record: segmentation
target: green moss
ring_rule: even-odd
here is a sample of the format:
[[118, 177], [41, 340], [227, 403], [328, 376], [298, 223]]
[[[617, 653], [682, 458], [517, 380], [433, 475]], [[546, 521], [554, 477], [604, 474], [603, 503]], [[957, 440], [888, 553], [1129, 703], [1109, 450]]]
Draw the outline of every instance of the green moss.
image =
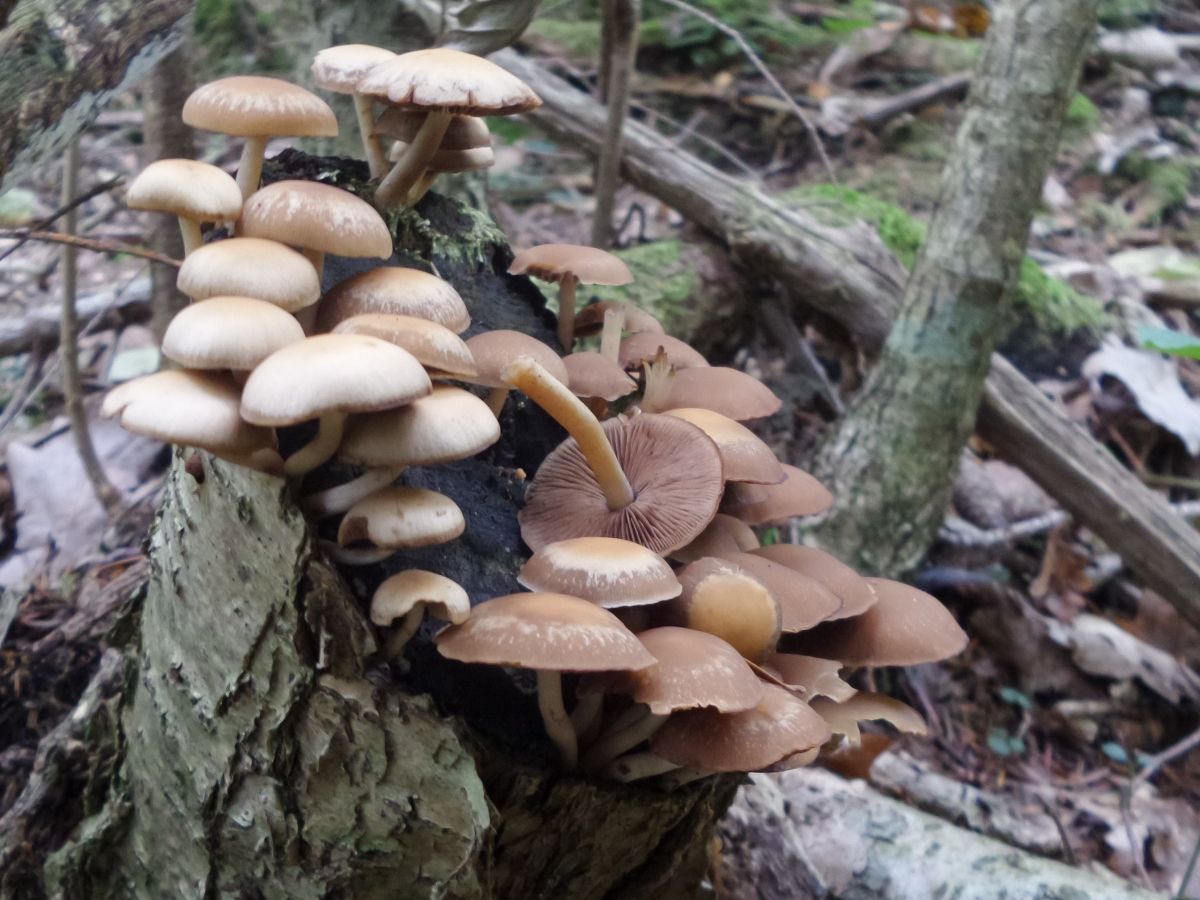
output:
[[1064, 123], [1064, 129], [1066, 140], [1075, 140], [1087, 136], [1096, 130], [1100, 123], [1100, 112], [1097, 106], [1084, 94], [1077, 92], [1073, 97], [1067, 111]]
[[1180, 206], [1187, 200], [1191, 190], [1194, 163], [1190, 160], [1169, 160], [1157, 164], [1151, 172], [1148, 180], [1150, 192], [1163, 211]]
[[1161, 0], [1100, 0], [1098, 8], [1098, 20], [1101, 25], [1111, 28], [1130, 28], [1154, 16], [1159, 12], [1161, 5]]

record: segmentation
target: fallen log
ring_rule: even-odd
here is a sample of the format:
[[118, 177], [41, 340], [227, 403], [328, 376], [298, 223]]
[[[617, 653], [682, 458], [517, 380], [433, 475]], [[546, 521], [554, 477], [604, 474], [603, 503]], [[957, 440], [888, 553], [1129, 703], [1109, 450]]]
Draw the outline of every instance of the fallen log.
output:
[[[102, 326], [116, 326], [120, 324], [147, 320], [150, 314], [150, 278], [142, 277], [125, 286], [84, 296], [79, 299], [77, 306], [79, 316], [93, 332]], [[58, 306], [38, 307], [27, 312], [20, 318], [0, 321], [0, 356], [12, 356], [37, 350], [46, 351], [54, 349], [58, 342]], [[100, 315], [103, 320], [92, 327], [89, 321]]]

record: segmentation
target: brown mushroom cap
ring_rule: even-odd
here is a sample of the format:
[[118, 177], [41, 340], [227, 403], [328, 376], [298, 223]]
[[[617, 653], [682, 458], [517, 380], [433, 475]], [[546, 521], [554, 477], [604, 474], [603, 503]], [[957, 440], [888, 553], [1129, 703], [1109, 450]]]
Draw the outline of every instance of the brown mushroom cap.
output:
[[[489, 147], [460, 150], [437, 149], [430, 157], [425, 169], [429, 174], [439, 174], [475, 171], [492, 167], [495, 162], [494, 151]], [[410, 146], [407, 142], [396, 141], [389, 150], [388, 157], [391, 162], [398, 162], [404, 157]]]
[[672, 763], [716, 772], [761, 770], [791, 756], [821, 746], [830, 736], [830, 731], [824, 720], [804, 703], [785, 690], [770, 684], [763, 684], [763, 698], [752, 710], [727, 715], [706, 709], [677, 713], [649, 740], [652, 752]]
[[691, 543], [671, 553], [670, 557], [677, 562], [686, 563], [705, 557], [726, 557], [734, 553], [753, 550], [759, 546], [759, 541], [750, 526], [733, 517], [719, 512], [704, 530]]
[[904, 666], [936, 661], [954, 656], [965, 648], [968, 638], [947, 609], [934, 597], [908, 585], [884, 579], [870, 578], [869, 582], [876, 595], [876, 604], [856, 618], [829, 621], [789, 639], [788, 650], [839, 661], [848, 666]]
[[365, 541], [377, 547], [391, 549], [418, 547], [440, 544], [453, 540], [463, 533], [465, 525], [461, 510], [452, 499], [438, 492], [415, 487], [391, 486], [380, 490], [355, 504], [345, 515], [338, 530], [338, 543], [344, 546]]
[[370, 608], [370, 617], [375, 626], [388, 627], [419, 605], [425, 606], [433, 617], [456, 624], [466, 621], [470, 614], [470, 603], [467, 593], [456, 582], [439, 574], [419, 569], [410, 569], [391, 575], [380, 584], [373, 595]]
[[331, 108], [317, 96], [298, 86], [279, 79], [257, 76], [232, 76], [202, 85], [189, 96], [182, 110], [183, 121], [192, 127], [240, 137], [291, 136], [311, 136], [332, 137], [338, 134], [337, 120]]
[[579, 598], [556, 593], [521, 593], [494, 598], [476, 606], [467, 622], [445, 629], [436, 638], [438, 650], [445, 657], [463, 662], [489, 664], [550, 671], [577, 672], [644, 669], [656, 660], [611, 612]]
[[624, 331], [629, 334], [648, 332], [663, 334], [664, 330], [660, 322], [650, 314], [628, 303], [611, 300], [600, 300], [587, 305], [578, 311], [575, 321], [575, 337], [591, 336], [599, 333], [603, 326], [605, 313], [611, 309], [623, 309], [625, 316]]
[[610, 537], [581, 537], [550, 543], [537, 550], [522, 567], [517, 577], [518, 582], [531, 590], [565, 593], [582, 598], [606, 608], [637, 606], [657, 603], [678, 596], [683, 589], [668, 564], [656, 554], [638, 544]]
[[500, 435], [499, 423], [484, 402], [469, 392], [450, 386], [435, 386], [431, 393], [404, 406], [355, 417], [349, 424], [338, 452], [341, 459], [361, 465], [387, 467], [439, 464], [473, 456], [495, 443]]
[[838, 675], [842, 665], [839, 661], [787, 653], [774, 653], [764, 662], [764, 667], [773, 674], [784, 684], [790, 687], [803, 689], [806, 699], [822, 696], [839, 703], [856, 694], [855, 689]]
[[780, 605], [783, 633], [792, 633], [807, 630], [824, 621], [841, 608], [841, 600], [824, 584], [786, 567], [749, 553], [739, 552], [726, 557], [744, 571], [762, 583], [772, 594]]
[[188, 159], [163, 159], [149, 164], [130, 184], [126, 193], [126, 204], [130, 209], [163, 212], [200, 222], [223, 222], [237, 220], [242, 208], [242, 195], [233, 178], [216, 166]]
[[286, 180], [271, 184], [258, 190], [245, 201], [239, 223], [239, 235], [264, 238], [316, 251], [347, 257], [371, 257], [387, 259], [393, 254], [391, 231], [374, 207], [344, 189], [317, 182]]
[[450, 329], [430, 320], [412, 316], [377, 313], [364, 313], [341, 321], [332, 331], [336, 334], [365, 334], [396, 345], [411, 353], [433, 376], [448, 375], [459, 377], [474, 377], [477, 373], [475, 361], [466, 343]]
[[709, 364], [702, 354], [684, 342], [667, 334], [656, 334], [652, 332], [637, 332], [622, 340], [619, 350], [619, 363], [626, 369], [641, 367], [644, 362], [654, 359], [661, 349], [671, 366], [677, 370], [694, 367], [708, 367]]
[[787, 567], [823, 583], [842, 600], [842, 607], [830, 616], [831, 620], [858, 616], [875, 604], [876, 598], [869, 581], [830, 554], [815, 548], [791, 544], [777, 544], [750, 550], [753, 554]]
[[827, 722], [833, 734], [842, 734], [850, 745], [861, 743], [861, 736], [858, 725], [862, 721], [884, 720], [901, 732], [923, 735], [929, 733], [925, 722], [915, 710], [898, 700], [884, 694], [868, 692], [859, 692], [841, 702], [823, 698], [812, 700], [812, 709]]
[[676, 573], [683, 589], [679, 598], [671, 601], [666, 610], [666, 615], [671, 623], [716, 635], [732, 645], [747, 659], [757, 663], [774, 650], [780, 636], [781, 616], [779, 604], [771, 593], [757, 580], [730, 561], [713, 558], [703, 558], [685, 566]]
[[[439, 146], [439, 150], [455, 151], [491, 148], [491, 136], [485, 119], [466, 115], [452, 117]], [[424, 121], [425, 114], [391, 106], [376, 119], [374, 133], [388, 136], [406, 144], [412, 142]]]
[[707, 366], [683, 369], [672, 373], [658, 405], [664, 410], [689, 407], [698, 407], [712, 410], [739, 421], [760, 418], [775, 414], [782, 407], [782, 401], [767, 386], [744, 372], [733, 368]]
[[246, 296], [271, 303], [288, 312], [295, 312], [316, 302], [320, 296], [320, 280], [313, 265], [301, 254], [279, 242], [255, 238], [232, 238], [207, 244], [197, 249], [184, 260], [177, 277], [177, 288], [192, 299], [201, 300], [217, 296]]
[[571, 390], [577, 397], [596, 398], [611, 402], [626, 396], [636, 390], [637, 385], [617, 363], [599, 353], [590, 351], [580, 351], [563, 357], [562, 362], [566, 369]]
[[510, 115], [541, 106], [541, 101], [533, 91], [519, 79], [499, 66], [481, 57], [443, 47], [405, 53], [373, 69], [359, 84], [360, 92], [378, 97], [391, 106], [452, 112], [467, 115]]
[[414, 316], [438, 323], [457, 333], [462, 333], [470, 324], [470, 316], [462, 299], [452, 285], [434, 275], [412, 268], [386, 266], [377, 268], [340, 282], [325, 297], [318, 314], [318, 331], [330, 331], [345, 319], [362, 314], [377, 313]]
[[475, 335], [466, 342], [473, 356], [478, 371], [474, 377], [462, 380], [492, 388], [508, 388], [501, 375], [505, 367], [521, 356], [528, 356], [548, 371], [550, 375], [560, 382], [569, 385], [569, 376], [562, 360], [554, 350], [544, 343], [520, 332], [508, 330], [492, 330]]
[[383, 48], [365, 44], [346, 44], [323, 49], [316, 54], [310, 70], [315, 84], [318, 88], [344, 94], [358, 93], [358, 84], [375, 67], [394, 58], [398, 55]]
[[698, 536], [717, 511], [713, 494], [722, 482], [721, 460], [715, 445], [700, 429], [677, 418], [646, 414], [627, 419], [609, 419], [602, 426], [635, 495], [633, 503], [612, 511], [576, 442], [570, 438], [548, 455], [530, 485], [519, 518], [523, 540], [535, 551], [554, 541], [583, 536], [608, 536], [632, 540], [663, 556]]
[[785, 480], [787, 474], [769, 447], [750, 430], [733, 419], [711, 410], [693, 407], [668, 410], [666, 414], [686, 420], [700, 428], [715, 442], [721, 454], [727, 481], [779, 484]]
[[185, 367], [195, 369], [227, 369], [247, 372], [282, 347], [304, 340], [304, 332], [298, 321], [281, 308], [264, 301], [242, 297], [213, 297], [193, 304], [179, 311], [170, 322], [162, 339], [162, 354]]
[[751, 525], [780, 522], [796, 516], [813, 515], [827, 510], [833, 503], [833, 495], [811, 475], [798, 467], [782, 464], [786, 477], [783, 482], [776, 484], [755, 484], [747, 487], [739, 483], [728, 484], [721, 506], [721, 511], [734, 516]]
[[621, 259], [606, 251], [594, 247], [564, 244], [543, 244], [518, 252], [508, 270], [510, 274], [525, 274], [550, 282], [559, 282], [571, 279], [583, 284], [606, 285], [621, 285], [631, 283], [633, 278], [627, 266]]

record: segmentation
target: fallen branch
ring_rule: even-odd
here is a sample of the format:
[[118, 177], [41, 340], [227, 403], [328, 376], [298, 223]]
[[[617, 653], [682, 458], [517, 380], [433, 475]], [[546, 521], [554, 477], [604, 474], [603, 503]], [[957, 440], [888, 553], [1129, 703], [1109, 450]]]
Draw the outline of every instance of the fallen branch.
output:
[[870, 103], [857, 117], [857, 122], [868, 127], [877, 128], [898, 116], [921, 108], [944, 99], [962, 94], [969, 87], [972, 77], [972, 72], [963, 72], [946, 76], [897, 95]]
[[178, 268], [182, 265], [180, 261], [151, 250], [119, 241], [85, 238], [61, 232], [34, 230], [10, 229], [0, 229], [0, 239], [14, 238], [20, 243], [31, 241], [54, 243], [100, 253], [123, 254], [140, 258], [171, 267]]
[[[939, 533], [939, 540], [958, 546], [977, 548], [996, 548], [1008, 545], [1021, 538], [1043, 533], [1051, 530], [1071, 519], [1070, 514], [1062, 510], [1053, 510], [1043, 514], [995, 528], [982, 529], [956, 516], [949, 516]], [[1200, 501], [1193, 500], [1171, 504], [1170, 508], [1182, 518], [1200, 517]]]

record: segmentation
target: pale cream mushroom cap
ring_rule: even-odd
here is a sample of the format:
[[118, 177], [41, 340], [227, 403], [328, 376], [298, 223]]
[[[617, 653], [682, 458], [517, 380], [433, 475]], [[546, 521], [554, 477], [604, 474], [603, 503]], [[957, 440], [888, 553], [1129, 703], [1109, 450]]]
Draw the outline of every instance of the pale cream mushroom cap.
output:
[[823, 583], [765, 558], [745, 552], [736, 552], [726, 557], [741, 569], [766, 587], [778, 602], [781, 612], [781, 625], [783, 633], [795, 633], [811, 628], [828, 619], [841, 608], [842, 601]]
[[[433, 153], [426, 168], [427, 172], [435, 174], [455, 173], [473, 171], [489, 168], [495, 163], [495, 155], [491, 147], [457, 150], [439, 149]], [[388, 155], [389, 161], [398, 162], [405, 154], [409, 147], [409, 143], [398, 141], [392, 145]]]
[[665, 388], [660, 405], [662, 410], [690, 407], [699, 407], [712, 410], [739, 421], [760, 418], [773, 415], [781, 409], [782, 401], [766, 385], [742, 371], [725, 367], [697, 366], [672, 372]]
[[733, 646], [748, 660], [758, 662], [775, 649], [781, 633], [781, 612], [777, 600], [761, 583], [730, 561], [706, 557], [685, 566], [676, 573], [684, 589], [680, 597], [671, 601], [667, 613], [671, 623], [714, 634]]
[[715, 557], [725, 557], [733, 553], [752, 550], [759, 546], [759, 541], [752, 528], [740, 520], [726, 514], [718, 513], [704, 530], [689, 544], [671, 553], [669, 557], [678, 562], [687, 563], [706, 556]]
[[599, 353], [590, 351], [582, 351], [569, 354], [561, 359], [566, 369], [571, 389], [576, 396], [587, 398], [597, 398], [610, 402], [620, 399], [636, 390], [637, 385], [625, 372], [618, 363]]
[[375, 67], [396, 58], [397, 54], [387, 49], [365, 44], [343, 44], [323, 49], [316, 54], [310, 69], [314, 84], [321, 89], [344, 94], [359, 93], [358, 84]]
[[790, 653], [774, 653], [764, 662], [764, 667], [784, 684], [790, 687], [803, 689], [806, 699], [822, 696], [837, 702], [845, 701], [856, 694], [855, 689], [840, 677], [841, 662]]
[[495, 443], [500, 437], [499, 423], [483, 401], [469, 392], [451, 386], [435, 386], [429, 395], [397, 408], [355, 417], [349, 422], [338, 454], [342, 460], [368, 466], [393, 467], [444, 463], [473, 456]]
[[671, 366], [677, 370], [695, 367], [708, 367], [709, 364], [702, 354], [684, 342], [669, 335], [644, 331], [631, 334], [621, 342], [619, 349], [619, 363], [626, 368], [640, 368], [643, 363], [654, 359], [660, 349], [664, 353]]
[[520, 332], [502, 329], [479, 333], [466, 341], [477, 366], [477, 375], [461, 380], [493, 388], [508, 388], [500, 375], [506, 366], [521, 356], [528, 356], [547, 370], [552, 377], [569, 386], [569, 376], [561, 357], [545, 343]]
[[128, 187], [126, 194], [126, 204], [130, 209], [163, 212], [200, 222], [227, 222], [237, 220], [242, 208], [242, 196], [234, 179], [221, 169], [209, 164], [188, 159], [163, 159], [152, 163], [141, 172]]
[[786, 473], [770, 448], [760, 438], [739, 422], [712, 410], [695, 407], [670, 409], [665, 414], [689, 421], [705, 432], [716, 444], [721, 455], [727, 481], [775, 484], [784, 481]]
[[403, 54], [374, 68], [360, 83], [360, 92], [378, 97], [390, 105], [412, 109], [437, 110], [469, 115], [509, 115], [541, 106], [541, 99], [519, 79], [499, 66], [479, 56], [443, 48], [433, 48]]
[[[479, 117], [462, 115], [452, 117], [439, 146], [439, 150], [453, 151], [491, 148], [491, 135], [485, 120]], [[383, 112], [375, 122], [374, 133], [390, 137], [406, 144], [414, 139], [424, 120], [426, 114], [391, 106]]]
[[410, 352], [433, 376], [474, 377], [477, 373], [477, 367], [469, 347], [456, 333], [437, 323], [420, 317], [382, 313], [365, 313], [342, 320], [332, 331], [336, 334], [366, 334], [394, 344]]
[[345, 514], [338, 531], [338, 543], [345, 547], [363, 541], [380, 548], [393, 549], [428, 546], [447, 542], [460, 536], [466, 528], [461, 510], [451, 498], [435, 491], [412, 487], [393, 486], [384, 488], [358, 502]]
[[859, 692], [840, 702], [820, 697], [812, 701], [812, 707], [828, 724], [833, 734], [843, 735], [849, 745], [856, 745], [862, 742], [858, 723], [864, 721], [885, 721], [901, 732], [923, 735], [928, 733], [928, 728], [918, 712], [904, 703], [884, 694], [868, 692]]
[[244, 371], [252, 369], [268, 356], [285, 346], [304, 340], [304, 332], [298, 321], [282, 309], [265, 301], [241, 297], [212, 297], [184, 308], [173, 317], [162, 339], [162, 354], [190, 369], [227, 369]]
[[531, 590], [564, 593], [580, 597], [606, 608], [637, 606], [658, 603], [678, 596], [683, 589], [669, 566], [661, 557], [638, 544], [617, 538], [601, 537], [581, 537], [550, 543], [538, 549], [522, 567], [517, 577], [518, 582]]
[[550, 282], [560, 282], [567, 279], [572, 279], [582, 284], [607, 285], [622, 285], [632, 282], [633, 277], [627, 266], [619, 257], [600, 249], [588, 246], [564, 244], [542, 244], [520, 251], [516, 255], [508, 270], [510, 274], [525, 274]]
[[200, 86], [189, 96], [182, 110], [183, 121], [193, 127], [239, 137], [304, 136], [332, 137], [338, 134], [337, 120], [331, 108], [321, 99], [303, 88], [280, 79], [258, 76], [231, 76]]
[[388, 227], [374, 207], [346, 190], [319, 182], [287, 180], [268, 185], [258, 190], [245, 201], [239, 223], [239, 235], [265, 238], [323, 253], [347, 257], [369, 257], [388, 259], [393, 253], [392, 237]]
[[260, 238], [239, 237], [209, 243], [197, 249], [184, 260], [177, 277], [177, 289], [196, 301], [218, 296], [245, 296], [269, 302], [288, 312], [295, 312], [316, 302], [321, 292], [320, 280], [314, 267], [302, 254], [279, 242]]
[[582, 307], [577, 313], [575, 323], [575, 334], [577, 338], [589, 336], [599, 333], [603, 325], [605, 312], [612, 309], [623, 309], [625, 315], [624, 332], [631, 334], [643, 332], [664, 333], [663, 325], [650, 314], [631, 304], [614, 300], [599, 300]]
[[435, 618], [457, 624], [466, 620], [470, 614], [470, 602], [466, 591], [454, 581], [439, 574], [419, 569], [410, 569], [391, 575], [380, 584], [373, 595], [370, 608], [370, 617], [375, 626], [388, 627], [420, 605], [425, 606], [428, 614]]
[[436, 276], [416, 269], [385, 265], [342, 281], [329, 292], [321, 304], [318, 316], [318, 330], [330, 331], [346, 318], [367, 313], [382, 313], [414, 316], [436, 322], [460, 334], [470, 326], [470, 316], [462, 299], [452, 285]]

